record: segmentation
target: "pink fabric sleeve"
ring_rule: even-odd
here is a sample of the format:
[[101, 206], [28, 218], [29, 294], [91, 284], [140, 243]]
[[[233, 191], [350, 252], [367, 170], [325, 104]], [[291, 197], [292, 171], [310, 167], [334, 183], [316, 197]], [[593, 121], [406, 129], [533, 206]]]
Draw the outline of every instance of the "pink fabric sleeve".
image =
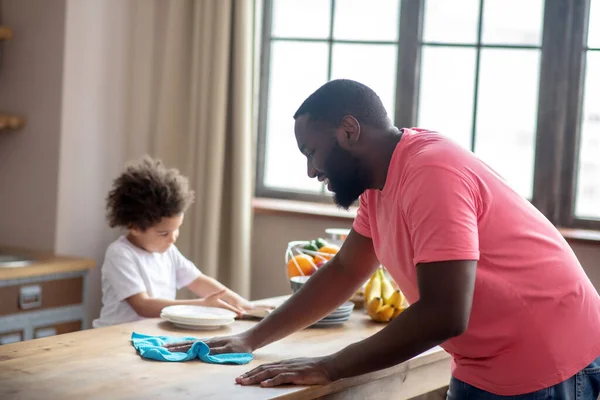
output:
[[460, 171], [440, 166], [424, 166], [417, 168], [409, 174], [405, 183], [402, 187], [402, 206], [410, 233], [414, 255], [413, 260], [414, 264], [455, 260], [479, 260], [478, 219], [479, 196], [477, 186]]
[[370, 227], [369, 219], [368, 200], [367, 200], [366, 192], [361, 195], [359, 200], [360, 202], [359, 207], [357, 211], [357, 215], [353, 223], [353, 228], [356, 232], [365, 237], [372, 238]]

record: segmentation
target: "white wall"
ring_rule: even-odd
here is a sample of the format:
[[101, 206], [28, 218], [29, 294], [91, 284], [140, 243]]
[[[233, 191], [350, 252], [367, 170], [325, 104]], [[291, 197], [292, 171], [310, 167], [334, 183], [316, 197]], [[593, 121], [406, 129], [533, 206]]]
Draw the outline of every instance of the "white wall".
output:
[[125, 55], [129, 51], [123, 39], [129, 30], [129, 3], [118, 0], [91, 1], [67, 0], [64, 70], [60, 144], [57, 217], [55, 251], [59, 253], [95, 258], [98, 267], [90, 272], [87, 297], [90, 320], [98, 315], [101, 305], [100, 266], [107, 246], [119, 233], [108, 228], [105, 218], [105, 199], [113, 180], [122, 168], [125, 160], [126, 118], [126, 102], [124, 86], [129, 70]]
[[55, 241], [59, 142], [60, 138], [60, 107], [62, 87], [64, 43], [65, 0], [42, 1], [32, 0], [0, 0], [3, 12], [3, 21], [14, 30], [14, 39], [3, 43], [3, 55], [0, 67], [0, 111], [23, 115], [27, 122], [26, 128], [16, 131], [0, 131], [0, 244], [5, 246], [28, 247], [52, 251]]

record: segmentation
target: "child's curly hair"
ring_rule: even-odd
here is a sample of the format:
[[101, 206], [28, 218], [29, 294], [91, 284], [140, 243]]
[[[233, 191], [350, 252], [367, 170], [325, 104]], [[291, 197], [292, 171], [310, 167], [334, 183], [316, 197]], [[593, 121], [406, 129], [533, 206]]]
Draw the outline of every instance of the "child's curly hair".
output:
[[160, 160], [156, 160], [148, 156], [144, 156], [140, 161], [129, 164], [121, 175], [114, 180], [112, 189], [109, 193], [107, 199], [107, 217], [110, 227], [117, 227], [134, 228], [144, 230], [158, 223], [164, 217], [173, 217], [185, 211], [194, 202], [194, 192], [189, 188], [188, 179], [176, 169], [167, 169]]

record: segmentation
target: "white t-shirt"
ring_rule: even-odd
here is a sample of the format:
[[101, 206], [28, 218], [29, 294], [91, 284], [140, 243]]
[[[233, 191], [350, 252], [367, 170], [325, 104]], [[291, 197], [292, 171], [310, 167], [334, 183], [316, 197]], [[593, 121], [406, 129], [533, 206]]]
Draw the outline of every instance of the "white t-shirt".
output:
[[152, 298], [176, 299], [176, 290], [188, 285], [198, 277], [202, 275], [195, 265], [181, 254], [174, 244], [164, 253], [151, 253], [132, 244], [124, 235], [108, 246], [101, 272], [102, 278], [102, 310], [99, 318], [93, 321], [93, 327], [96, 328], [139, 320], [143, 319], [131, 307], [125, 299], [138, 293], [145, 292]]

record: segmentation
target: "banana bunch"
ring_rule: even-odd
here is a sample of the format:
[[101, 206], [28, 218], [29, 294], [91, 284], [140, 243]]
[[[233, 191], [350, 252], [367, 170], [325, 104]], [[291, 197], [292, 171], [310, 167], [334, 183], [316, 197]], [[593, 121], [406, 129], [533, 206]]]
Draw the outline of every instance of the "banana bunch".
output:
[[391, 282], [385, 275], [381, 266], [377, 270], [366, 284], [364, 294], [367, 313], [372, 319], [378, 322], [389, 322], [402, 312], [405, 308], [405, 300], [403, 295], [400, 290], [395, 290]]

